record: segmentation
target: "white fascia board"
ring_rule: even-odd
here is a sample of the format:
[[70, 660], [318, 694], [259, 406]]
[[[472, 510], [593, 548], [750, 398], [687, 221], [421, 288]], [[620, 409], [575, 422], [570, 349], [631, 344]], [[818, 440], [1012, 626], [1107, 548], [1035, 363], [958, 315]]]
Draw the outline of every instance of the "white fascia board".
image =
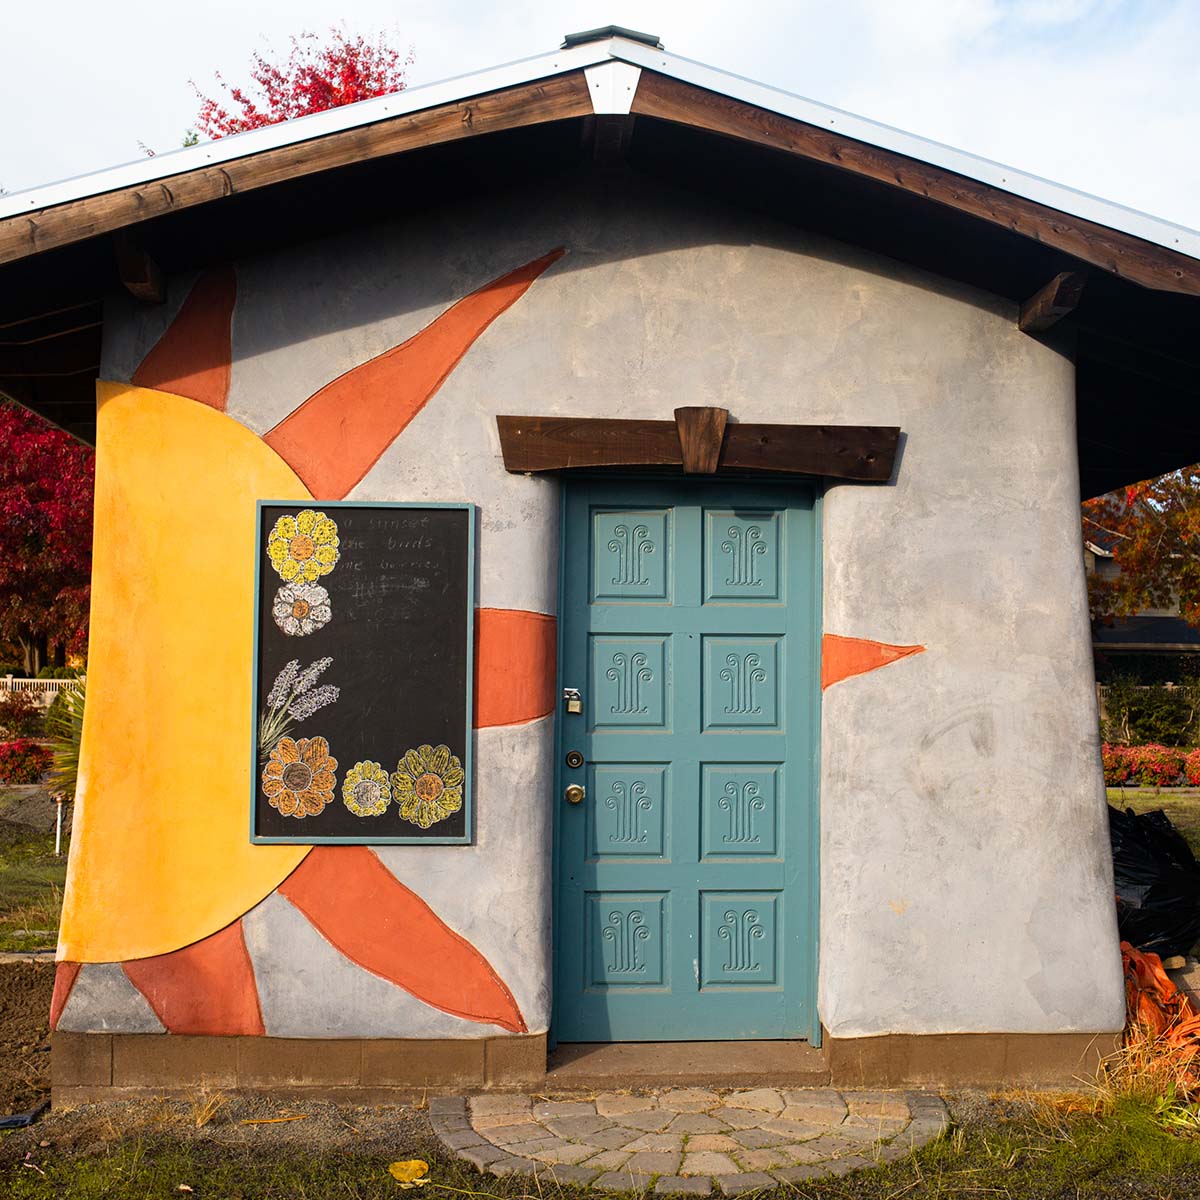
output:
[[[1200, 259], [1199, 232], [811, 100], [623, 38], [611, 38], [412, 88], [399, 92], [18, 193], [0, 198], [0, 219], [219, 164], [348, 129], [572, 71], [615, 61], [660, 73], [713, 92], [944, 169], [1056, 210]], [[609, 73], [600, 103], [616, 105], [619, 89], [616, 73]], [[595, 105], [598, 89], [590, 87]]]
[[619, 56], [626, 61], [743, 102], [953, 172], [1060, 211], [1200, 259], [1200, 232], [1193, 230], [965, 152], [844, 111], [754, 81], [624, 39], [619, 44]]
[[615, 59], [585, 68], [584, 72], [593, 106], [593, 112], [597, 115], [628, 115], [631, 110], [641, 73], [641, 68]]

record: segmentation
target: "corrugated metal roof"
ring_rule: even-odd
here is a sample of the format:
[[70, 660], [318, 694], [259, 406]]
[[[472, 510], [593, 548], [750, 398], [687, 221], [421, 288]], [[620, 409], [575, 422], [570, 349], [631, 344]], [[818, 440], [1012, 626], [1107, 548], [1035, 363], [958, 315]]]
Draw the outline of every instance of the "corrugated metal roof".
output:
[[0, 197], [0, 220], [249, 156], [383, 120], [610, 61], [625, 62], [728, 97], [944, 169], [1085, 220], [1113, 229], [1200, 260], [1199, 232], [962, 151], [676, 55], [629, 38], [613, 36], [332, 110]]

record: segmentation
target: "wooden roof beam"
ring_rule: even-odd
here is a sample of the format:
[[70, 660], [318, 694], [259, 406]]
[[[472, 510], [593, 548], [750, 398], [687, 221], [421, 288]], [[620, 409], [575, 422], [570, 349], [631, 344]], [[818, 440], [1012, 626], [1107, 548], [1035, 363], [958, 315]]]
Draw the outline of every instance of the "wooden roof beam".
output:
[[1028, 334], [1038, 334], [1047, 330], [1077, 307], [1086, 283], [1086, 272], [1062, 272], [1052, 279], [1022, 305], [1017, 325], [1021, 331]]
[[632, 105], [633, 113], [699, 128], [819, 162], [921, 196], [1060, 251], [1104, 271], [1152, 289], [1200, 296], [1200, 260], [1063, 212], [946, 170], [653, 72], [644, 69]]
[[0, 264], [122, 229], [158, 217], [273, 184], [432, 145], [498, 131], [593, 114], [593, 106], [582, 70], [396, 117], [159, 180], [0, 220]]
[[165, 297], [163, 277], [161, 269], [145, 248], [142, 238], [134, 228], [117, 229], [113, 234], [113, 245], [120, 281], [135, 298], [153, 304], [161, 304]]

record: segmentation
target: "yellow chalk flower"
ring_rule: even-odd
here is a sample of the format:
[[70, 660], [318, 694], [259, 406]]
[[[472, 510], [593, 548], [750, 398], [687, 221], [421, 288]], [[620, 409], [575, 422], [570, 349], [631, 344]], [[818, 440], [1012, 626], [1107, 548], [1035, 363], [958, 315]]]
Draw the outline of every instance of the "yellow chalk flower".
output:
[[399, 804], [402, 818], [426, 829], [462, 809], [465, 774], [460, 760], [444, 745], [433, 747], [426, 744], [406, 752], [392, 778], [393, 795]]
[[336, 523], [322, 511], [304, 509], [294, 516], [282, 516], [276, 522], [268, 538], [267, 549], [273, 567], [285, 582], [299, 581], [312, 583], [332, 570], [339, 558], [339, 537]]
[[342, 789], [343, 802], [349, 811], [361, 817], [369, 817], [383, 814], [392, 800], [388, 772], [378, 762], [364, 761], [356, 764], [346, 773]]

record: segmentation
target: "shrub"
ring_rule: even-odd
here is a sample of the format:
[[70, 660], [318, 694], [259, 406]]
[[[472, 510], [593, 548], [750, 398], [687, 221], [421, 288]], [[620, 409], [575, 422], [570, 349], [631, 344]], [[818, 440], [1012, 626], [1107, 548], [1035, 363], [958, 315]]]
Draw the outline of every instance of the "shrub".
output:
[[0, 729], [4, 730], [10, 738], [40, 737], [44, 730], [44, 718], [43, 713], [31, 694], [27, 692], [12, 692], [0, 697]]
[[1131, 772], [1131, 765], [1129, 759], [1129, 746], [1104, 743], [1101, 748], [1105, 784], [1110, 787], [1121, 786], [1129, 781]]
[[14, 741], [0, 744], [0, 782], [15, 784], [37, 783], [51, 765], [52, 757], [49, 749], [29, 739], [24, 738]]
[[1184, 769], [1184, 775], [1187, 783], [1193, 786], [1200, 786], [1200, 749], [1189, 751], [1185, 758]]
[[37, 673], [37, 679], [68, 679], [73, 678], [79, 673], [74, 669], [67, 666], [60, 666], [48, 665], [41, 668]]
[[1149, 744], [1128, 747], [1127, 752], [1132, 780], [1140, 785], [1160, 787], [1175, 785], [1183, 770], [1185, 754], [1179, 749], [1158, 744]]

